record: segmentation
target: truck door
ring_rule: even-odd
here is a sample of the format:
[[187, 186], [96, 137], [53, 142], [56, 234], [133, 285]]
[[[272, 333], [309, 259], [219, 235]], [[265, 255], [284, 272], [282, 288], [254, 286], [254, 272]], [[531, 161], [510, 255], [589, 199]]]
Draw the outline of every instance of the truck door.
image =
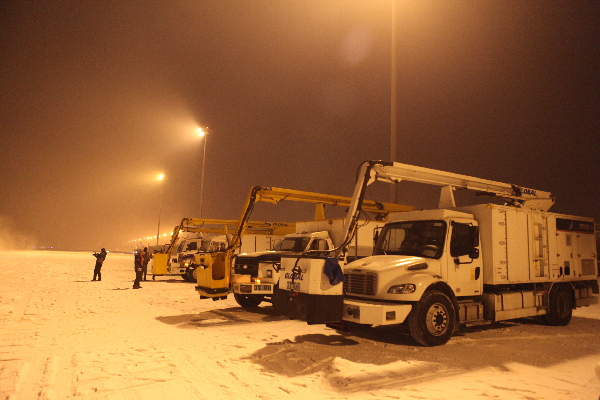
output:
[[540, 213], [530, 213], [528, 218], [529, 232], [529, 241], [530, 245], [529, 252], [531, 260], [530, 261], [530, 278], [533, 279], [547, 277], [548, 273], [549, 258], [548, 247], [548, 224], [547, 217]]
[[[311, 243], [309, 248], [309, 250], [314, 251], [316, 251], [315, 252], [311, 254], [318, 257], [324, 257], [328, 255], [329, 247], [328, 243], [325, 239], [315, 238]], [[322, 252], [317, 252], [317, 250], [321, 251]]]
[[558, 261], [557, 266], [551, 272], [551, 278], [554, 280], [563, 280], [570, 275], [574, 263], [576, 248], [576, 233], [574, 227], [573, 221], [568, 219], [556, 218], [557, 245]]
[[557, 268], [553, 271], [551, 277], [555, 279], [565, 279], [569, 280], [574, 277], [585, 275], [595, 276], [596, 259], [594, 241], [593, 224], [590, 222], [574, 220], [562, 218], [556, 218], [558, 264]]
[[479, 256], [479, 244], [478, 237], [474, 237], [478, 232], [475, 224], [452, 221], [450, 225], [450, 240], [447, 252], [447, 282], [454, 291], [457, 296], [468, 296], [481, 294], [482, 290], [482, 262]]

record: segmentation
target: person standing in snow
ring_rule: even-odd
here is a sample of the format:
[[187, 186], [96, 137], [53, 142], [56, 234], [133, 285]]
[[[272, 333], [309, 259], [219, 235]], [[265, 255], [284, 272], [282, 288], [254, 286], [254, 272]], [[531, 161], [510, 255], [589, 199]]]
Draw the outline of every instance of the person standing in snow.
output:
[[141, 267], [142, 267], [142, 275], [143, 281], [146, 281], [147, 270], [149, 261], [150, 260], [150, 256], [148, 252], [148, 248], [144, 247], [142, 255], [143, 255]]
[[133, 286], [133, 289], [137, 289], [141, 288], [140, 283], [143, 274], [142, 270], [144, 262], [144, 255], [143, 251], [138, 249], [135, 253], [134, 258], [134, 268], [136, 276]]
[[96, 262], [94, 270], [94, 275], [92, 281], [96, 281], [96, 277], [98, 277], [97, 281], [101, 281], [101, 270], [102, 266], [107, 254], [105, 248], [102, 248], [100, 252], [101, 253], [93, 253], [93, 254], [96, 258]]

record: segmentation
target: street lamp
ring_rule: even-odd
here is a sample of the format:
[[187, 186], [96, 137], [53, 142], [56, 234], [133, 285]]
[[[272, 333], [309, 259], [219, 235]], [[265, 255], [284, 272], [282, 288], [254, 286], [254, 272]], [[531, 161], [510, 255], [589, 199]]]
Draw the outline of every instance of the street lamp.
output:
[[[398, 105], [397, 98], [397, 38], [398, 31], [397, 20], [397, 7], [396, 0], [392, 0], [392, 7], [391, 48], [391, 95], [390, 101], [391, 105], [390, 132], [390, 161], [395, 162], [397, 155], [397, 109]], [[395, 183], [390, 186], [390, 195], [392, 203], [397, 203], [397, 184]]]
[[163, 186], [162, 182], [164, 179], [165, 175], [161, 173], [160, 175], [159, 173], [158, 179], [160, 182], [160, 193], [159, 210], [158, 221], [157, 240], [156, 245], [158, 246], [159, 244], [160, 230], [160, 224], [162, 205], [162, 200]]
[[209, 132], [208, 126], [204, 128], [198, 128], [197, 131], [199, 137], [204, 138], [203, 150], [202, 169], [201, 176], [200, 199], [200, 218], [202, 218], [203, 195], [204, 178], [205, 170], [206, 148], [207, 138], [206, 136]]

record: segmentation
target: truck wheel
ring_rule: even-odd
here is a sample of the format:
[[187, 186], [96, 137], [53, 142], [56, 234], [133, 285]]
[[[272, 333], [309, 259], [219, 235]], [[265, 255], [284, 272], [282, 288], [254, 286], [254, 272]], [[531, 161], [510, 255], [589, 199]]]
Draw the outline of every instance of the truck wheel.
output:
[[193, 282], [193, 283], [197, 282], [197, 267], [193, 266], [189, 266], [191, 267], [188, 267], [186, 273], [188, 282]]
[[551, 290], [549, 294], [549, 306], [547, 312], [543, 317], [546, 324], [554, 326], [563, 326], [568, 325], [572, 317], [573, 303], [573, 299], [571, 291], [566, 285], [555, 285]]
[[425, 292], [421, 300], [414, 305], [413, 309], [408, 317], [408, 325], [411, 336], [418, 343], [424, 346], [436, 346], [445, 344], [449, 341], [453, 333], [456, 319], [454, 307], [449, 297], [445, 294], [438, 291], [431, 290]]
[[263, 295], [244, 295], [236, 293], [235, 292], [234, 297], [236, 301], [241, 307], [246, 308], [251, 308], [256, 307], [263, 301], [264, 297]]
[[181, 276], [184, 280], [185, 281], [189, 281], [189, 279], [187, 275], [187, 273], [183, 273], [185, 274], [181, 274]]

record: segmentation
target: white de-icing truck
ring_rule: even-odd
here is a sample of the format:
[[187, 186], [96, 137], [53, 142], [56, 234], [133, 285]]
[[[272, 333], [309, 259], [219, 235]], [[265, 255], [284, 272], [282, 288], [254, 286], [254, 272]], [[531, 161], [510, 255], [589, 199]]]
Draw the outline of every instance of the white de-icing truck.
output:
[[[286, 235], [271, 251], [266, 251], [240, 254], [234, 258], [234, 272], [232, 278], [232, 289], [235, 299], [240, 306], [249, 308], [258, 306], [263, 301], [273, 302], [273, 293], [277, 288], [281, 258], [283, 256], [301, 255], [312, 250], [314, 255], [321, 256], [327, 255], [329, 251], [341, 244], [345, 233], [343, 219], [318, 219], [320, 220], [296, 222], [296, 233]], [[345, 255], [344, 263], [372, 255], [375, 233], [384, 225], [382, 221], [359, 221], [359, 227], [353, 241], [348, 244], [348, 249]]]
[[[439, 209], [400, 213], [390, 217], [380, 233], [372, 256], [355, 261], [344, 267], [345, 283], [331, 284], [323, 271], [323, 263], [313, 258], [282, 258], [279, 294], [291, 303], [284, 312], [297, 315], [300, 309], [308, 323], [342, 322], [375, 326], [399, 324], [406, 324], [413, 339], [422, 346], [444, 345], [460, 325], [471, 325], [539, 315], [549, 325], [565, 325], [569, 323], [574, 308], [598, 303], [597, 254], [593, 219], [547, 212], [554, 202], [550, 193], [499, 182], [398, 163], [370, 161], [361, 164], [351, 206], [347, 215], [347, 236], [351, 237], [367, 186], [377, 180], [392, 183], [403, 180], [441, 186]], [[489, 203], [456, 208], [454, 192], [459, 189], [466, 189], [497, 197], [503, 201], [502, 205]], [[293, 292], [286, 289], [289, 282], [299, 283]], [[343, 254], [344, 249], [336, 249], [336, 255]]]

